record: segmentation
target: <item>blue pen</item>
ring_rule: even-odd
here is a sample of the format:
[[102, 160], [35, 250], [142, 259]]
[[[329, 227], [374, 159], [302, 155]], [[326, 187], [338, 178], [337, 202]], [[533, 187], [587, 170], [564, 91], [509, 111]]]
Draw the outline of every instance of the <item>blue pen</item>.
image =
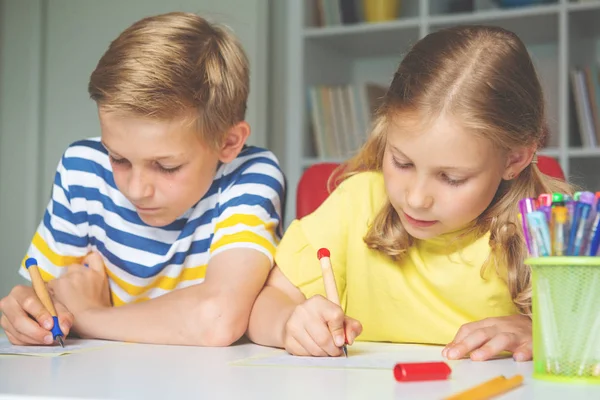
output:
[[538, 256], [542, 257], [551, 255], [551, 242], [549, 229], [545, 214], [541, 211], [534, 211], [527, 214], [527, 219], [533, 241], [535, 243], [538, 250]]
[[577, 202], [573, 201], [572, 197], [568, 195], [564, 195], [563, 197], [566, 208], [567, 207], [569, 214], [569, 220], [572, 221], [575, 213], [575, 207], [576, 203]]
[[36, 258], [29, 257], [25, 262], [25, 266], [30, 276], [33, 288], [35, 293], [46, 310], [48, 311], [52, 318], [53, 322], [53, 326], [51, 330], [52, 337], [57, 340], [62, 347], [64, 347], [64, 340], [63, 342], [64, 335], [60, 327], [57, 313], [51, 297], [50, 296], [47, 290], [46, 285], [40, 274]]
[[598, 201], [596, 205], [596, 214], [592, 228], [590, 238], [590, 243], [588, 255], [592, 256], [596, 256], [598, 252], [600, 245], [600, 201]]
[[582, 192], [579, 200], [576, 205], [575, 212], [572, 222], [569, 240], [569, 245], [567, 249], [567, 255], [578, 256], [585, 251], [584, 243], [584, 239], [587, 221], [591, 211], [591, 207], [595, 196], [590, 192]]

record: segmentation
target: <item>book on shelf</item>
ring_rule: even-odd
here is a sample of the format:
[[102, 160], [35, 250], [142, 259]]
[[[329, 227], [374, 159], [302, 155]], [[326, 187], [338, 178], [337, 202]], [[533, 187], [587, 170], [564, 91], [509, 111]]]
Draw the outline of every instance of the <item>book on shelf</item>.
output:
[[570, 76], [572, 103], [572, 110], [571, 117], [573, 121], [574, 132], [577, 132], [579, 137], [573, 138], [575, 143], [580, 143], [585, 148], [595, 148], [600, 146], [600, 78], [598, 65], [586, 65], [586, 66], [570, 68]]
[[[313, 25], [317, 27], [344, 25], [366, 22], [381, 22], [380, 16], [374, 16], [364, 10], [364, 0], [313, 0], [310, 5], [312, 9]], [[391, 14], [385, 20], [394, 19], [399, 16], [400, 6], [401, 2], [397, 0], [377, 0], [381, 3], [377, 5], [376, 11], [380, 11], [381, 8], [390, 10]]]
[[386, 88], [380, 85], [371, 83], [364, 84], [325, 86], [309, 86], [308, 91], [308, 109], [315, 155], [321, 158], [346, 158], [355, 153], [367, 139], [373, 115], [386, 93]]

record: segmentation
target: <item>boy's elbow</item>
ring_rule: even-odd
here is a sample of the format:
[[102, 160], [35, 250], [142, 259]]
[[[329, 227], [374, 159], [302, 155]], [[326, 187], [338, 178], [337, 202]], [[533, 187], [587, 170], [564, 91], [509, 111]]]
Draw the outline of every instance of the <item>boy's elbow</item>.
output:
[[246, 330], [248, 322], [248, 315], [243, 315], [237, 312], [231, 310], [236, 307], [227, 306], [217, 299], [207, 299], [199, 308], [199, 315], [197, 315], [197, 319], [202, 326], [197, 331], [202, 333], [196, 336], [196, 344], [203, 346], [216, 347], [225, 347], [234, 343], [242, 337]]

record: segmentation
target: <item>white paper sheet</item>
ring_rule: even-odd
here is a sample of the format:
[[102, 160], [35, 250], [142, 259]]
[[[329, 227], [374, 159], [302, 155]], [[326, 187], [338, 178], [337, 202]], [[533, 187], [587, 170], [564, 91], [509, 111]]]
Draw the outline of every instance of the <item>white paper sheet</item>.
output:
[[67, 338], [65, 341], [65, 347], [63, 348], [58, 344], [51, 346], [15, 346], [10, 343], [7, 338], [0, 336], [0, 356], [5, 355], [41, 356], [42, 357], [52, 357], [84, 351], [97, 349], [113, 345], [122, 345], [122, 342], [116, 342], [99, 340], [75, 339]]
[[441, 354], [442, 346], [433, 346], [406, 344], [386, 344], [362, 342], [357, 342], [353, 345], [348, 347], [348, 358], [342, 357], [305, 357], [293, 356], [282, 350], [275, 350], [261, 355], [235, 361], [233, 365], [254, 366], [272, 366], [303, 367], [344, 369], [348, 368], [359, 369], [382, 369], [391, 370], [397, 363], [406, 362], [416, 362], [445, 361], [451, 366], [452, 362], [444, 359]]

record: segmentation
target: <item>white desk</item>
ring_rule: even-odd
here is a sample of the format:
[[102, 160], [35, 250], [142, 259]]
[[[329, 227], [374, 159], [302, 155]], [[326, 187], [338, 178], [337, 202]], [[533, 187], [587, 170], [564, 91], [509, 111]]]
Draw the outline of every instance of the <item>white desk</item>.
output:
[[439, 399], [501, 374], [511, 376], [518, 373], [527, 377], [524, 386], [497, 399], [569, 399], [600, 399], [600, 385], [593, 386], [561, 385], [531, 380], [532, 363], [515, 363], [511, 358], [484, 362], [460, 361], [453, 365], [452, 380], [424, 383], [396, 383], [391, 370], [344, 370], [286, 367], [230, 366], [232, 361], [265, 353], [265, 348], [244, 342], [228, 348], [211, 348], [138, 345], [113, 346], [51, 358], [20, 356], [0, 357], [0, 398], [7, 399], [57, 398], [102, 399], [230, 399], [234, 400], [267, 399], [331, 400], [340, 399]]

